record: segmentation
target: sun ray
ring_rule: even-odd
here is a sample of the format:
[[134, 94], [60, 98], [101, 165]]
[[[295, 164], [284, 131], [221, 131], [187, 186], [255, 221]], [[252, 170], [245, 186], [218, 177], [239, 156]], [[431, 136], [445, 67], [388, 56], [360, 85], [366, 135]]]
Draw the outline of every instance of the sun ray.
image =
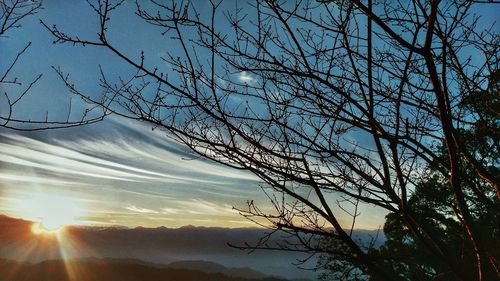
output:
[[[70, 196], [66, 193], [58, 192], [48, 189], [38, 189], [39, 191], [18, 193], [24, 196], [15, 196], [15, 200], [11, 200], [12, 204], [10, 209], [14, 211], [14, 216], [20, 217], [32, 221], [32, 224], [27, 224], [19, 234], [20, 240], [15, 243], [20, 245], [16, 251], [15, 260], [27, 262], [37, 262], [41, 260], [52, 259], [61, 259], [64, 264], [68, 280], [73, 281], [81, 280], [85, 272], [75, 264], [73, 259], [83, 257], [82, 253], [87, 253], [92, 254], [90, 249], [80, 241], [77, 230], [76, 226], [84, 224], [88, 213], [84, 207], [84, 200], [75, 198]], [[15, 277], [18, 272], [11, 271], [10, 274]], [[18, 243], [22, 241], [22, 245]]]

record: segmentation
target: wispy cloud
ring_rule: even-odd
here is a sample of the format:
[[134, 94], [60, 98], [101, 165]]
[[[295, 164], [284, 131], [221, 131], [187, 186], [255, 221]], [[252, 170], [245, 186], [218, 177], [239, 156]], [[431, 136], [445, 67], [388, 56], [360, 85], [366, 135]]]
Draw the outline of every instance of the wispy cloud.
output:
[[4, 172], [0, 171], [0, 181], [6, 182], [10, 181], [14, 182], [31, 183], [56, 186], [73, 186], [77, 185], [82, 186], [87, 184], [77, 181], [68, 181], [56, 178], [52, 178], [34, 175], [28, 175], [19, 173], [11, 172]]
[[124, 209], [134, 212], [145, 214], [152, 214], [173, 215], [184, 214], [182, 215], [190, 214], [208, 216], [232, 216], [238, 212], [233, 210], [232, 206], [228, 204], [211, 202], [203, 199], [190, 199], [188, 200], [177, 200], [170, 202], [173, 204], [169, 207], [165, 207], [158, 209], [152, 209], [148, 208], [138, 207], [134, 205], [124, 207]]
[[202, 214], [218, 216], [228, 216], [237, 212], [233, 210], [232, 205], [226, 204], [219, 204], [202, 199], [194, 199], [178, 203], [185, 208], [189, 213], [194, 214]]
[[[182, 156], [165, 150], [147, 143], [126, 143], [121, 140], [110, 141], [106, 140], [56, 140], [57, 145], [18, 135], [9, 135], [3, 134], [3, 138], [9, 140], [12, 144], [3, 142], [0, 148], [0, 153], [3, 157], [3, 162], [36, 168], [55, 172], [126, 181], [155, 181], [175, 183], [191, 182], [198, 183], [211, 183], [224, 184], [223, 178], [231, 178], [251, 180], [252, 176], [225, 168], [216, 166], [201, 160], [182, 160]], [[184, 176], [189, 171], [206, 176]], [[213, 179], [208, 179], [211, 175]]]
[[256, 80], [252, 75], [247, 73], [246, 71], [243, 71], [239, 73], [238, 76], [239, 81], [244, 83], [251, 84], [255, 82]]
[[179, 209], [166, 207], [161, 209], [162, 213], [167, 214], [178, 214], [181, 210]]
[[[164, 132], [154, 132], [146, 125], [123, 122], [112, 124], [108, 122], [95, 126], [58, 131], [23, 133], [0, 129], [0, 194], [13, 200], [0, 200], [0, 213], [7, 212], [15, 216], [15, 206], [31, 193], [47, 190], [63, 192], [89, 201], [87, 205], [91, 208], [92, 217], [88, 221], [126, 225], [130, 226], [139, 225], [158, 226], [169, 220], [169, 225], [185, 225], [201, 219], [208, 219], [210, 225], [228, 225], [226, 221], [238, 221], [239, 216], [232, 210], [232, 205], [236, 205], [255, 195], [251, 186], [257, 186], [256, 177], [246, 172], [236, 170], [199, 158], [193, 158], [186, 148], [166, 136]], [[25, 195], [18, 193], [23, 190]]]
[[125, 207], [125, 209], [130, 211], [139, 213], [144, 214], [158, 214], [159, 212], [154, 210], [145, 208], [141, 208], [134, 206], [127, 206], [129, 207]]

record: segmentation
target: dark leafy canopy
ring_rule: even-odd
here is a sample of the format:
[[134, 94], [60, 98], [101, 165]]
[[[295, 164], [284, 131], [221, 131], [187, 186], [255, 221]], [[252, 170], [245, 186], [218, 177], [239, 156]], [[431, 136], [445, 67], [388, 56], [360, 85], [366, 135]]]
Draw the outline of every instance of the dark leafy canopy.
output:
[[[439, 237], [439, 241], [447, 250], [464, 272], [469, 274], [470, 280], [474, 280], [474, 273], [477, 269], [474, 260], [474, 249], [468, 241], [463, 228], [454, 210], [453, 196], [448, 185], [440, 176], [434, 175], [429, 179], [417, 186], [415, 193], [409, 201], [409, 205], [415, 212], [420, 223], [425, 225], [435, 237]], [[446, 269], [446, 264], [427, 250], [425, 246], [410, 232], [399, 215], [391, 213], [387, 218], [384, 228], [388, 241], [378, 251], [374, 250], [373, 254], [376, 258], [384, 260], [394, 273], [403, 276], [408, 280], [455, 280], [454, 276]], [[480, 227], [480, 235], [491, 244], [488, 250], [493, 259], [500, 260], [500, 251], [498, 245], [500, 245], [500, 235], [499, 231], [500, 219], [499, 213], [495, 209], [485, 208], [469, 190], [468, 199], [476, 204], [471, 209], [475, 221]], [[500, 207], [496, 201], [496, 208]]]
[[496, 176], [495, 181], [499, 181], [500, 174], [498, 170], [500, 151], [500, 69], [490, 75], [488, 87], [485, 91], [478, 91], [473, 94], [466, 97], [461, 105], [471, 114], [474, 115], [475, 120], [471, 129], [461, 131], [461, 135], [468, 150], [480, 156], [478, 158], [488, 169], [492, 169], [491, 174]]
[[[280, 245], [279, 249], [338, 255], [375, 280], [399, 280], [403, 277], [393, 273], [391, 267], [374, 258], [369, 248], [352, 237], [341, 222], [340, 209], [352, 217], [351, 228], [355, 228], [358, 216], [357, 205], [363, 203], [396, 214], [414, 238], [458, 280], [495, 280], [500, 276], [489, 238], [483, 235], [483, 228], [477, 218], [481, 208], [493, 208], [500, 198], [498, 175], [493, 167], [497, 160], [486, 146], [479, 154], [470, 140], [483, 134], [488, 140], [480, 145], [497, 146], [496, 138], [483, 129], [490, 119], [485, 111], [473, 111], [474, 102], [465, 99], [487, 86], [488, 77], [499, 64], [498, 32], [490, 25], [485, 26], [473, 13], [476, 2], [453, 0], [374, 1], [370, 0], [328, 1], [288, 1], [254, 0], [242, 7], [241, 1], [228, 2], [210, 0], [201, 12], [197, 1], [135, 1], [136, 15], [161, 35], [162, 45], [175, 46], [160, 59], [143, 51], [133, 55], [109, 33], [121, 27], [111, 24], [115, 12], [130, 6], [128, 1], [88, 0], [100, 24], [93, 36], [85, 37], [60, 28], [52, 23], [43, 23], [53, 36], [54, 43], [105, 49], [128, 64], [135, 74], [128, 77], [115, 77], [101, 68], [102, 95], [86, 93], [73, 83], [63, 68], [55, 68], [70, 90], [104, 115], [112, 113], [151, 123], [187, 145], [193, 152], [232, 167], [249, 170], [265, 183], [273, 209], [269, 211], [260, 208], [251, 201], [241, 214], [260, 223], [264, 222], [272, 231], [281, 230], [294, 236], [299, 243]], [[477, 272], [471, 274], [437, 233], [434, 225], [425, 220], [409, 195], [428, 173], [424, 168], [429, 168], [453, 196], [443, 195], [451, 204], [457, 223], [473, 252], [469, 255], [476, 265]], [[326, 238], [336, 241], [339, 249], [316, 244], [317, 238]], [[273, 248], [264, 241], [249, 248]], [[166, 63], [169, 69], [168, 73], [161, 72]], [[491, 10], [498, 7], [490, 3]]]
[[[429, 233], [438, 240], [468, 276], [469, 280], [474, 280], [474, 273], [477, 269], [474, 260], [474, 249], [467, 237], [458, 213], [453, 193], [446, 178], [438, 171], [430, 166], [425, 177], [420, 179], [408, 202], [408, 206], [413, 212], [418, 223], [428, 229]], [[411, 231], [400, 213], [392, 212], [386, 216], [384, 231], [387, 240], [381, 247], [368, 249], [369, 254], [374, 261], [380, 262], [387, 271], [410, 280], [447, 280], [452, 281], [456, 279], [442, 259], [435, 256]], [[500, 70], [491, 75], [487, 90], [476, 92], [465, 98], [462, 106], [477, 117], [470, 129], [461, 131], [462, 140], [470, 153], [478, 156], [493, 174], [499, 175], [499, 139], [500, 111], [499, 94]], [[498, 266], [500, 258], [500, 204], [495, 195], [478, 177], [466, 161], [462, 161], [463, 180], [466, 197], [475, 223], [480, 226], [480, 234], [485, 241], [489, 241], [488, 252]], [[369, 279], [363, 272], [362, 267], [347, 260], [343, 260], [341, 255], [323, 256], [321, 260], [326, 271], [321, 275], [326, 280], [365, 280]], [[341, 252], [348, 250], [331, 241], [330, 247], [334, 247]], [[446, 158], [443, 147], [441, 147], [440, 156]]]
[[[474, 248], [468, 240], [458, 215], [455, 201], [447, 180], [437, 171], [429, 168], [428, 178], [423, 179], [416, 187], [415, 192], [408, 202], [409, 207], [413, 209], [420, 223], [426, 226], [435, 237], [439, 237], [442, 243], [464, 271], [470, 273], [470, 280], [474, 279], [475, 266], [474, 262], [475, 256]], [[443, 261], [432, 255], [408, 229], [400, 214], [392, 213], [388, 215], [384, 230], [387, 236], [387, 243], [373, 254], [388, 261], [394, 271], [410, 280], [456, 280], [448, 271]], [[499, 95], [500, 71], [492, 73], [487, 90], [475, 92], [464, 100], [463, 106], [479, 117], [470, 129], [461, 131], [460, 136], [470, 154], [477, 155], [494, 176], [500, 175], [499, 164], [499, 140], [500, 110]], [[480, 226], [480, 234], [484, 240], [488, 242], [488, 250], [492, 257], [500, 260], [500, 203], [493, 192], [478, 178], [466, 161], [462, 161], [463, 180], [464, 192], [470, 205], [471, 214], [476, 224]], [[442, 157], [446, 156], [441, 152]]]

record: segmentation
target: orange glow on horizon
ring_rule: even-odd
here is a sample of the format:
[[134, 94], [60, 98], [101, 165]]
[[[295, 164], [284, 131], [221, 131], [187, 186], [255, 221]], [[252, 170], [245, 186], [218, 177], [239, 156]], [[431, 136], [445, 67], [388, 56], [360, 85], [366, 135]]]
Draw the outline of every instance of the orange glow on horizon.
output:
[[69, 281], [78, 281], [85, 272], [75, 266], [71, 261], [73, 258], [78, 257], [82, 250], [92, 254], [92, 249], [86, 248], [86, 245], [81, 242], [78, 236], [71, 232], [70, 225], [83, 225], [88, 213], [88, 207], [84, 204], [84, 200], [70, 196], [66, 193], [53, 190], [43, 190], [21, 194], [24, 196], [13, 196], [11, 208], [13, 215], [33, 222], [27, 229], [26, 235], [30, 236], [30, 238], [24, 237], [28, 242], [24, 252], [19, 254], [18, 260], [27, 260], [30, 255], [46, 254], [57, 259], [60, 257], [64, 264]]
[[69, 228], [65, 227], [69, 225], [64, 225], [56, 229], [49, 229], [41, 222], [36, 222], [31, 225], [31, 232], [36, 237], [37, 245], [35, 248], [29, 250], [26, 254], [27, 256], [41, 250], [53, 249], [58, 252], [62, 261], [63, 261], [67, 276], [69, 281], [76, 281], [81, 280], [80, 276], [84, 276], [86, 272], [72, 263], [72, 259], [78, 257], [78, 255], [82, 249], [89, 250], [85, 245], [81, 243], [78, 237], [72, 234]]

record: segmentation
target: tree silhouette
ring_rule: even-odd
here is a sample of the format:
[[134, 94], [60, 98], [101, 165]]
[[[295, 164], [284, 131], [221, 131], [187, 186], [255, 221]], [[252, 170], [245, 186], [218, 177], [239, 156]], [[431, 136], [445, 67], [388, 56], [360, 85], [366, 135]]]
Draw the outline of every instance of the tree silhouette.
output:
[[[22, 60], [31, 47], [33, 42], [27, 42], [10, 60], [6, 59], [7, 55], [3, 54], [0, 63], [0, 87], [1, 91], [0, 104], [0, 127], [18, 130], [29, 131], [64, 128], [91, 124], [102, 120], [108, 114], [105, 112], [98, 112], [100, 113], [92, 116], [91, 111], [98, 111], [95, 108], [87, 110], [80, 116], [82, 118], [70, 119], [71, 111], [71, 107], [69, 108], [67, 118], [59, 120], [49, 120], [48, 110], [43, 118], [35, 117], [25, 118], [20, 114], [16, 114], [16, 109], [22, 100], [32, 93], [35, 86], [42, 78], [44, 74], [37, 74], [32, 80], [24, 81], [14, 75], [16, 66], [23, 62]], [[4, 40], [15, 37], [15, 30], [22, 28], [22, 24], [25, 19], [33, 16], [43, 8], [43, 0], [0, 0], [0, 40]]]
[[[369, 250], [352, 237], [352, 230], [346, 230], [339, 220], [339, 210], [351, 214], [355, 228], [358, 204], [369, 204], [396, 214], [414, 238], [458, 280], [494, 280], [499, 277], [497, 262], [489, 250], [489, 241], [482, 234], [468, 190], [466, 171], [481, 181], [481, 193], [495, 193], [495, 197], [477, 196], [477, 203], [487, 208], [498, 203], [500, 196], [498, 178], [488, 166], [498, 165], [497, 159], [489, 160], [471, 152], [462, 138], [461, 131], [471, 129], [481, 117], [464, 110], [460, 105], [470, 96], [487, 86], [488, 75], [498, 68], [498, 35], [492, 27], [483, 29], [480, 20], [472, 12], [474, 1], [333, 1], [252, 1], [242, 8], [235, 3], [231, 10], [217, 1], [210, 1], [210, 10], [198, 11], [196, 1], [151, 2], [144, 7], [142, 1], [136, 1], [136, 15], [158, 30], [168, 43], [176, 46], [176, 53], [166, 54], [158, 64], [167, 64], [172, 71], [162, 73], [144, 52], [132, 57], [122, 51], [119, 43], [107, 38], [112, 14], [121, 8], [122, 1], [88, 1], [100, 22], [97, 38], [83, 38], [43, 22], [55, 38], [55, 43], [104, 48], [130, 65], [136, 73], [129, 77], [113, 77], [101, 70], [102, 97], [97, 98], [80, 91], [61, 68], [55, 68], [70, 90], [90, 104], [102, 107], [103, 111], [149, 122], [185, 144], [195, 153], [232, 167], [249, 170], [260, 178], [275, 212], [265, 212], [251, 201], [240, 213], [259, 224], [294, 235], [299, 242], [281, 245], [277, 248], [311, 253], [342, 254], [349, 251], [349, 261], [374, 280], [404, 280], [370, 255]], [[452, 199], [458, 226], [470, 247], [475, 271], [472, 275], [458, 262], [431, 225], [413, 208], [409, 199], [426, 173], [427, 166], [444, 178]], [[317, 242], [322, 236], [334, 240], [341, 249], [331, 249]], [[258, 245], [247, 245], [251, 248], [272, 248], [263, 237]], [[230, 29], [218, 28], [222, 23]]]
[[[474, 249], [464, 232], [462, 223], [457, 211], [453, 193], [446, 178], [430, 164], [426, 176], [420, 180], [407, 203], [420, 225], [424, 225], [431, 235], [443, 245], [470, 280], [475, 280]], [[368, 253], [372, 259], [379, 262], [392, 274], [402, 276], [407, 280], [455, 280], [455, 276], [449, 272], [445, 263], [437, 257], [411, 232], [409, 227], [399, 213], [393, 212], [386, 216], [384, 231], [387, 241], [379, 248], [371, 248]], [[498, 166], [499, 153], [498, 131], [500, 123], [499, 100], [499, 71], [491, 73], [488, 89], [476, 92], [465, 98], [461, 106], [472, 114], [477, 115], [478, 119], [466, 130], [460, 131], [461, 140], [470, 154], [478, 155], [491, 174], [498, 175], [500, 172]], [[462, 158], [463, 184], [464, 193], [470, 206], [471, 214], [475, 224], [480, 225], [479, 234], [484, 241], [488, 241], [492, 245], [500, 245], [500, 203], [494, 200], [495, 195], [476, 174], [470, 164]], [[324, 280], [367, 280], [359, 266], [339, 256], [324, 255], [320, 260], [326, 270], [323, 275]], [[498, 270], [499, 249], [491, 246], [488, 253]], [[325, 246], [339, 248], [334, 241], [324, 240]], [[445, 148], [441, 147], [440, 156], [443, 162], [447, 161]]]
[[[11, 62], [7, 62], [3, 59], [0, 70], [0, 87], [3, 89], [9, 89], [9, 91], [3, 91], [0, 110], [0, 126], [5, 127], [9, 127], [11, 122], [22, 122], [28, 120], [19, 120], [13, 118], [13, 112], [16, 105], [24, 96], [28, 94], [31, 88], [41, 79], [42, 75], [38, 75], [35, 79], [29, 82], [25, 85], [16, 77], [11, 76], [12, 71], [23, 55], [31, 47], [31, 42], [28, 42], [16, 55]], [[33, 15], [42, 8], [42, 1], [5, 0], [0, 1], [0, 40], [5, 40], [5, 38], [11, 34], [13, 30], [21, 27], [21, 23], [25, 18]]]

